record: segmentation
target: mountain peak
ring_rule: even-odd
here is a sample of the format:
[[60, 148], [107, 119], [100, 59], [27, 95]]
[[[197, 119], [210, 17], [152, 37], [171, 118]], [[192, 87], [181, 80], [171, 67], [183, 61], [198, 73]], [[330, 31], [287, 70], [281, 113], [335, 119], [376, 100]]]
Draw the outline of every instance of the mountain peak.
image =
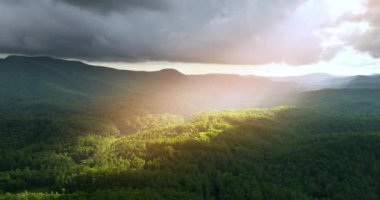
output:
[[183, 74], [177, 70], [173, 68], [165, 68], [160, 70], [159, 71], [159, 72], [170, 73], [178, 73]]
[[47, 65], [53, 64], [71, 66], [67, 64], [75, 64], [76, 66], [81, 65], [85, 66], [86, 64], [80, 61], [75, 61], [57, 58], [46, 56], [32, 56], [14, 55], [9, 55], [11, 56], [7, 56], [5, 59], [1, 60], [10, 64], [30, 64], [32, 63], [37, 65], [44, 64], [49, 64]]
[[54, 58], [47, 56], [30, 56], [14, 55], [10, 55], [5, 58], [5, 60], [59, 60], [61, 59]]
[[12, 55], [8, 56], [3, 60], [8, 61], [28, 61], [45, 62], [74, 62], [83, 64], [85, 64], [79, 61], [75, 61], [63, 59], [47, 56], [31, 56], [15, 55]]
[[171, 76], [171, 75], [176, 76], [180, 75], [181, 75], [181, 76], [185, 74], [183, 74], [177, 70], [173, 68], [166, 68], [158, 71], [159, 73]]

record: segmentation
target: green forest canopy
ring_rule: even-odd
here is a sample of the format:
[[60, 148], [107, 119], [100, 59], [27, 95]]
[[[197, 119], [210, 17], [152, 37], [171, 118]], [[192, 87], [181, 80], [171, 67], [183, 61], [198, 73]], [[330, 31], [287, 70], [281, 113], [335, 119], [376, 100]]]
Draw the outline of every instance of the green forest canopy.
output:
[[272, 109], [254, 109], [199, 113], [185, 120], [178, 116], [167, 114], [146, 115], [126, 120], [125, 123], [133, 125], [134, 134], [120, 132], [113, 122], [96, 118], [50, 119], [25, 119], [1, 120], [0, 125], [0, 145], [5, 148], [0, 149], [0, 187], [2, 191], [1, 199], [244, 199], [378, 199], [380, 194], [379, 171], [380, 159], [380, 117], [356, 115], [347, 117], [328, 114], [313, 108], [279, 107]]

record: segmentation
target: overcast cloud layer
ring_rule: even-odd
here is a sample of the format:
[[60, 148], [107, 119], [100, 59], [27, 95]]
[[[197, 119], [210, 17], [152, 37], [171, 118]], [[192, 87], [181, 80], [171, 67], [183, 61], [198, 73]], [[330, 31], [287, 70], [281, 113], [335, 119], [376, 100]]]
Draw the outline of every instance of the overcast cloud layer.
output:
[[369, 29], [363, 33], [357, 33], [349, 35], [349, 39], [348, 42], [354, 46], [357, 50], [368, 53], [372, 56], [376, 58], [380, 58], [380, 0], [368, 0], [366, 8], [368, 9], [363, 14], [352, 17], [351, 21], [357, 22], [364, 21], [368, 22]]
[[[0, 53], [13, 54], [40, 55], [81, 59], [89, 61], [121, 61], [130, 62], [153, 61], [168, 61], [231, 64], [250, 64], [287, 63], [291, 65], [296, 65], [312, 63], [332, 58], [339, 49], [340, 45], [331, 45], [327, 47], [322, 45], [323, 37], [318, 33], [338, 22], [327, 11], [323, 1], [283, 0], [190, 0], [47, 0], [1, 0], [0, 5]], [[358, 16], [348, 16], [347, 21], [368, 21], [373, 28], [361, 34], [345, 35], [345, 44], [376, 57], [380, 57], [380, 28], [379, 17], [380, 9], [378, 0], [371, 0], [368, 11]]]

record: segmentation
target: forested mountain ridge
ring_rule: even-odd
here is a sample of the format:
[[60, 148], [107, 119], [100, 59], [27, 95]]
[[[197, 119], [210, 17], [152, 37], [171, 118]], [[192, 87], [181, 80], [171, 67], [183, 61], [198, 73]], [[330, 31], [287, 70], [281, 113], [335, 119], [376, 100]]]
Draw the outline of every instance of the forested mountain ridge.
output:
[[[3, 97], [0, 103], [10, 102], [24, 104], [31, 104], [42, 103], [47, 104], [66, 103], [79, 103], [98, 102], [113, 100], [121, 100], [132, 96], [143, 99], [152, 99], [160, 101], [175, 99], [181, 103], [192, 100], [192, 103], [205, 107], [212, 105], [217, 106], [222, 106], [237, 105], [240, 101], [252, 103], [258, 102], [275, 92], [287, 90], [293, 89], [285, 84], [279, 84], [264, 78], [251, 76], [245, 77], [234, 75], [220, 75], [216, 74], [202, 75], [186, 76], [175, 70], [163, 70], [155, 72], [146, 72], [119, 70], [109, 68], [92, 66], [76, 61], [69, 61], [45, 57], [36, 57], [10, 56], [0, 61], [0, 92]], [[215, 99], [220, 99], [216, 103]]]
[[[164, 110], [175, 106], [174, 110], [180, 110], [184, 113], [189, 114], [209, 108], [234, 108], [256, 106], [266, 106], [279, 105], [288, 103], [287, 98], [299, 97], [300, 92], [318, 89], [333, 88], [343, 89], [348, 88], [356, 89], [380, 87], [377, 80], [379, 76], [338, 77], [322, 74], [312, 74], [298, 77], [278, 78], [274, 79], [261, 77], [216, 74], [200, 75], [185, 75], [173, 69], [168, 69], [155, 72], [128, 71], [88, 65], [77, 61], [70, 61], [46, 57], [10, 56], [4, 59], [0, 59], [0, 93], [2, 97], [0, 101], [0, 107], [16, 104], [25, 105], [44, 104], [49, 105], [106, 104], [112, 103], [121, 104], [136, 102], [144, 102], [157, 110]], [[290, 103], [297, 103], [293, 99]]]
[[[150, 79], [149, 72], [123, 71], [109, 68], [92, 66], [76, 61], [69, 61], [45, 57], [36, 57], [10, 56], [0, 61], [0, 67], [2, 79], [1, 80], [2, 91], [3, 91], [20, 98], [26, 98], [30, 104], [30, 98], [35, 100], [37, 103], [47, 101], [54, 102], [65, 97], [74, 99], [77, 98], [83, 98], [87, 99], [113, 96], [127, 92], [132, 88], [137, 86], [132, 81], [140, 78], [140, 83]], [[68, 103], [67, 99], [62, 99], [63, 102]], [[51, 95], [47, 99], [45, 95]], [[146, 75], [145, 79], [140, 77]], [[137, 89], [132, 92], [138, 92]]]
[[380, 75], [372, 75], [370, 76], [355, 76], [352, 80], [347, 86], [349, 88], [380, 88]]
[[[377, 109], [372, 108], [380, 108], [379, 101], [379, 76], [369, 76], [337, 77], [324, 74], [312, 74], [304, 76], [272, 79], [261, 77], [216, 74], [200, 75], [185, 75], [173, 69], [167, 69], [155, 72], [128, 71], [88, 65], [77, 61], [70, 61], [46, 57], [10, 56], [4, 59], [0, 59], [0, 116], [16, 118], [41, 117], [55, 117], [77, 115], [94, 116], [101, 117], [115, 121], [126, 118], [131, 115], [167, 112], [189, 116], [201, 111], [233, 108], [266, 107], [281, 105], [291, 105], [314, 106], [326, 108], [326, 110], [349, 112], [354, 107], [358, 111], [370, 113], [377, 113]], [[318, 83], [325, 80], [324, 87], [316, 89], [314, 84]], [[307, 82], [309, 78], [313, 79], [308, 84], [314, 85], [310, 88], [305, 87], [303, 82]], [[335, 88], [337, 82], [341, 85]], [[327, 87], [331, 83], [331, 88]]]

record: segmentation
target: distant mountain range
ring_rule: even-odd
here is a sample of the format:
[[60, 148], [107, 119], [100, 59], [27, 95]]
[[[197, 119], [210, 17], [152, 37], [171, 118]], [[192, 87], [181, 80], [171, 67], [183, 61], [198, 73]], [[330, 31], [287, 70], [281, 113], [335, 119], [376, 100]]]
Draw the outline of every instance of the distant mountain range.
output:
[[173, 69], [166, 69], [154, 72], [148, 72], [121, 70], [110, 68], [87, 65], [81, 62], [56, 59], [48, 57], [36, 57], [10, 56], [0, 61], [0, 91], [2, 98], [2, 102], [6, 101], [30, 103], [55, 103], [111, 99], [133, 95], [155, 97], [159, 96], [171, 99], [201, 99], [233, 101], [234, 98], [252, 98], [257, 99], [262, 97], [269, 93], [274, 92], [279, 88], [285, 89], [284, 84], [280, 84], [265, 78], [252, 76], [246, 77], [235, 75], [224, 75], [220, 74], [198, 75], [186, 76]]
[[92, 103], [110, 101], [149, 100], [155, 101], [156, 105], [204, 107], [212, 106], [216, 108], [250, 106], [255, 106], [274, 101], [284, 96], [296, 93], [300, 91], [331, 88], [349, 88], [353, 89], [366, 88], [372, 89], [380, 87], [380, 75], [368, 76], [338, 77], [326, 74], [312, 74], [294, 77], [280, 77], [282, 78], [217, 74], [199, 75], [185, 75], [173, 69], [166, 69], [154, 72], [130, 71], [89, 65], [76, 61], [70, 61], [46, 57], [10, 56], [4, 59], [0, 59], [0, 104], [4, 105], [11, 104], [56, 104], [79, 103]]
[[345, 87], [346, 84], [351, 81], [352, 77], [348, 77], [334, 76], [330, 74], [322, 73], [311, 73], [313, 74], [309, 74], [300, 76], [278, 77], [268, 77], [272, 80], [280, 82], [287, 82], [296, 83], [299, 88], [309, 89], [313, 89], [334, 88], [338, 88]]

